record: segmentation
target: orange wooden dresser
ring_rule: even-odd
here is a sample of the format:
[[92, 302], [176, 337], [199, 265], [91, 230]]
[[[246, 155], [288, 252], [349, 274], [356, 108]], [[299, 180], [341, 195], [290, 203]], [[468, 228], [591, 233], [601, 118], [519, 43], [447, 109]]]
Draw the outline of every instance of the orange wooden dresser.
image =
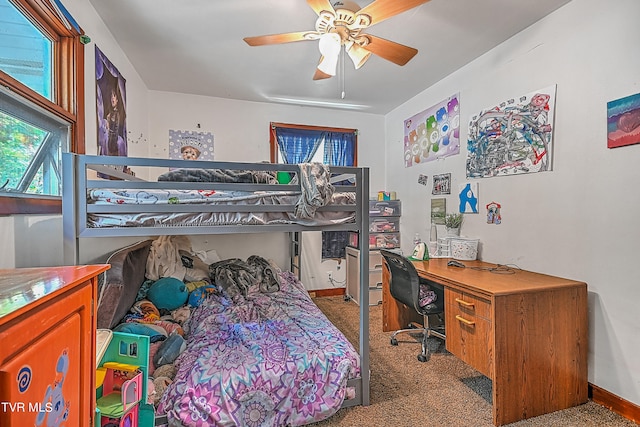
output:
[[38, 268], [0, 269], [0, 427], [11, 427], [59, 425], [74, 426], [90, 426], [93, 422], [95, 399], [95, 300], [97, 285], [97, 275], [108, 269], [109, 265], [99, 265]]

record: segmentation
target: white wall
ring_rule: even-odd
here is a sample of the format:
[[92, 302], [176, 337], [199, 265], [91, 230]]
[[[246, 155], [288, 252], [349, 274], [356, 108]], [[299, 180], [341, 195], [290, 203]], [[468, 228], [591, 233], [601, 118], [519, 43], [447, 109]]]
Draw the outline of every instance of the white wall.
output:
[[[479, 179], [480, 215], [466, 214], [461, 234], [481, 238], [481, 256], [484, 261], [516, 264], [522, 268], [588, 282], [589, 298], [589, 381], [635, 404], [640, 404], [640, 329], [636, 305], [640, 298], [637, 262], [640, 227], [636, 221], [640, 205], [637, 186], [640, 181], [640, 145], [608, 149], [606, 134], [606, 102], [640, 92], [640, 52], [638, 48], [640, 4], [637, 0], [617, 0], [615, 4], [594, 0], [574, 0], [561, 9], [409, 100], [386, 116], [387, 164], [386, 186], [404, 200], [402, 226], [404, 252], [411, 250], [410, 236], [417, 232], [428, 238], [432, 175], [451, 172], [453, 193], [465, 180], [466, 141], [470, 116], [507, 99], [557, 84], [553, 157], [553, 172]], [[461, 154], [444, 160], [403, 168], [403, 121], [458, 92], [461, 105]], [[485, 205], [492, 200], [502, 204], [502, 225], [487, 225]], [[417, 185], [417, 174], [429, 175], [429, 186]], [[447, 210], [455, 210], [457, 196], [447, 196]]]
[[[384, 177], [384, 116], [339, 110], [250, 102], [157, 91], [149, 91], [149, 112], [150, 133], [149, 156], [156, 158], [167, 158], [169, 130], [188, 130], [212, 132], [214, 136], [214, 159], [221, 161], [247, 161], [252, 162], [269, 161], [269, 122], [277, 122], [358, 129], [358, 165], [371, 167], [371, 189], [372, 193], [382, 188]], [[288, 266], [288, 252], [287, 239], [284, 235], [255, 234], [238, 236], [226, 235], [192, 238], [193, 244], [215, 248], [221, 257], [236, 257], [245, 258], [249, 255], [256, 254], [272, 259], [282, 266]], [[308, 289], [326, 289], [332, 286], [328, 280], [327, 271], [333, 271], [334, 280], [345, 281], [345, 268], [339, 268], [334, 260], [321, 261], [321, 237], [319, 233], [304, 233], [302, 269], [302, 281]]]

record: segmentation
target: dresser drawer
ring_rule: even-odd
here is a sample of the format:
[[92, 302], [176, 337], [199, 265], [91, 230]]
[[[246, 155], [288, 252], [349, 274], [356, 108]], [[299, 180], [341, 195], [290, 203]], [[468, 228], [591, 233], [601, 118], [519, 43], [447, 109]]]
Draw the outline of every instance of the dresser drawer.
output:
[[492, 334], [491, 305], [489, 301], [451, 289], [445, 289], [445, 309], [446, 347], [448, 351], [483, 374], [491, 378], [493, 373], [493, 353], [491, 334]]

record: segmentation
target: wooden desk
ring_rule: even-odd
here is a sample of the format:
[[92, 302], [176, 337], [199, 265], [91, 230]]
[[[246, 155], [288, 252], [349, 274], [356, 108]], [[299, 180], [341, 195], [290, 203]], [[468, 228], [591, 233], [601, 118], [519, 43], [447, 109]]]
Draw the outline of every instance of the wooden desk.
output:
[[[447, 350], [492, 380], [493, 422], [497, 426], [575, 406], [586, 402], [588, 398], [587, 369], [587, 341], [588, 331], [586, 283], [515, 269], [513, 274], [501, 274], [480, 269], [495, 268], [497, 265], [476, 261], [464, 261], [468, 268], [448, 267], [446, 258], [414, 262], [420, 276], [445, 286], [445, 325]], [[386, 265], [383, 274], [383, 330], [388, 331], [406, 327], [407, 311], [414, 311], [394, 300], [389, 293], [389, 275]]]
[[0, 426], [54, 425], [93, 426], [95, 397], [95, 338], [96, 330], [95, 307], [97, 275], [108, 269], [109, 264], [86, 266], [7, 269], [0, 270], [0, 403]]

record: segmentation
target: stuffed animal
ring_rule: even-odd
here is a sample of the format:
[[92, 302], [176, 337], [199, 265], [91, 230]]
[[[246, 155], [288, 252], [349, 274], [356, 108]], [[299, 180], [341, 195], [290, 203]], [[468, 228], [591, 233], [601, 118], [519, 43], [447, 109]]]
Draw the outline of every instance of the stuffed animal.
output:
[[165, 377], [156, 377], [153, 382], [155, 393], [153, 396], [153, 402], [154, 406], [157, 406], [162, 396], [167, 388], [172, 382], [171, 378]]
[[174, 365], [172, 364], [166, 364], [157, 368], [155, 372], [155, 377], [167, 377], [172, 380], [174, 379], [177, 371]]

